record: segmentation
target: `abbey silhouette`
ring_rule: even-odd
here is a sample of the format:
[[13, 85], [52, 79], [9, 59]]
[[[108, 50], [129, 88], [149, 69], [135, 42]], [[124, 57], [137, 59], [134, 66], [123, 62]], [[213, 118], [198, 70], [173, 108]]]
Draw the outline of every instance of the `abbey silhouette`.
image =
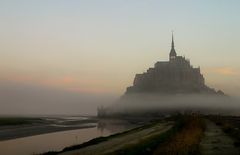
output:
[[205, 81], [203, 76], [200, 71], [200, 67], [194, 68], [190, 63], [190, 61], [181, 56], [177, 56], [174, 45], [174, 39], [172, 33], [172, 38], [171, 49], [169, 55], [169, 61], [162, 61], [155, 63], [154, 67], [149, 69], [145, 72], [141, 74], [136, 74], [133, 84], [134, 85], [127, 88], [126, 95], [134, 93], [161, 93], [165, 94], [192, 93], [215, 94], [219, 94], [223, 95], [223, 91], [217, 91], [205, 85]]
[[[113, 105], [109, 107], [98, 107], [98, 117], [104, 117], [116, 115], [123, 116], [135, 114], [136, 111], [134, 112], [129, 109], [124, 108], [125, 104], [127, 107], [133, 103], [132, 101], [136, 102], [141, 102], [141, 98], [142, 100], [143, 98], [147, 105], [149, 100], [150, 104], [153, 100], [155, 102], [156, 96], [159, 101], [159, 104], [161, 104], [161, 97], [173, 97], [179, 94], [192, 94], [196, 95], [200, 94], [213, 95], [217, 95], [226, 96], [221, 90], [217, 91], [214, 89], [207, 86], [205, 82], [204, 78], [200, 71], [200, 67], [195, 68], [191, 65], [189, 60], [185, 59], [185, 57], [179, 56], [177, 54], [174, 47], [174, 40], [172, 34], [172, 39], [171, 48], [168, 61], [160, 61], [156, 63], [153, 68], [150, 68], [145, 72], [141, 74], [136, 74], [134, 79], [133, 86], [128, 87], [124, 95]], [[169, 111], [166, 109], [155, 109], [154, 113], [159, 113]], [[141, 111], [142, 113], [153, 112], [146, 109]]]

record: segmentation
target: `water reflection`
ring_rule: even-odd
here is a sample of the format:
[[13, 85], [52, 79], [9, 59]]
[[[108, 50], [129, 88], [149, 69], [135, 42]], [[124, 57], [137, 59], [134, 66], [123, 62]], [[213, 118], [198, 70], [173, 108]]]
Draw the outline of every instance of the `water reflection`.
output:
[[64, 147], [82, 143], [94, 138], [101, 136], [107, 136], [114, 133], [121, 132], [134, 127], [134, 125], [129, 123], [125, 121], [117, 120], [100, 120], [97, 125], [97, 127], [96, 127], [81, 129], [66, 131], [45, 134], [34, 136], [3, 141], [0, 142], [0, 154], [3, 155], [30, 155], [44, 152], [49, 151], [58, 151], [63, 149]]
[[105, 132], [115, 133], [127, 130], [135, 127], [138, 126], [136, 123], [130, 123], [129, 121], [117, 119], [103, 119], [99, 120], [97, 127], [100, 131], [104, 133]]

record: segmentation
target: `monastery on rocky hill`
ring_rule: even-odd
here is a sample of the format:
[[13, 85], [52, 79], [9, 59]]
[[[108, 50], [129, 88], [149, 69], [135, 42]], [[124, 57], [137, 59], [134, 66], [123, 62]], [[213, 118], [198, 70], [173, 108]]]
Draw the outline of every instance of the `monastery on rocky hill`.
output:
[[200, 71], [200, 67], [195, 68], [191, 65], [189, 60], [182, 56], [178, 56], [175, 50], [174, 45], [174, 40], [172, 34], [172, 38], [171, 49], [169, 55], [169, 61], [160, 61], [156, 63], [153, 68], [149, 68], [146, 73], [140, 74], [136, 74], [133, 84], [133, 86], [128, 87], [125, 94], [140, 93], [157, 93], [170, 94], [193, 93], [220, 94], [224, 94], [220, 91], [216, 92], [215, 90], [205, 85], [205, 81], [203, 76]]
[[[164, 102], [167, 102], [165, 97], [171, 97], [167, 99], [173, 98], [181, 94], [187, 96], [192, 94], [197, 95], [216, 95], [225, 96], [221, 90], [217, 91], [214, 89], [207, 86], [205, 82], [204, 78], [200, 71], [200, 67], [194, 68], [190, 63], [190, 61], [181, 56], [177, 56], [174, 46], [174, 40], [172, 34], [172, 42], [171, 49], [169, 55], [169, 61], [162, 61], [155, 63], [154, 67], [148, 69], [145, 73], [141, 74], [136, 74], [134, 79], [133, 86], [128, 87], [124, 95], [113, 105], [109, 107], [104, 108], [102, 107], [98, 108], [98, 116], [103, 117], [116, 115], [125, 116], [131, 114], [131, 115], [135, 114], [130, 107], [134, 103], [135, 105], [139, 104], [134, 102], [141, 102], [143, 98], [144, 100], [149, 107], [146, 107], [140, 111], [143, 113], [147, 113], [151, 107], [150, 103], [154, 103], [157, 98], [160, 105], [164, 103], [160, 101], [165, 98]], [[159, 113], [163, 112], [165, 108], [156, 110], [158, 114]]]

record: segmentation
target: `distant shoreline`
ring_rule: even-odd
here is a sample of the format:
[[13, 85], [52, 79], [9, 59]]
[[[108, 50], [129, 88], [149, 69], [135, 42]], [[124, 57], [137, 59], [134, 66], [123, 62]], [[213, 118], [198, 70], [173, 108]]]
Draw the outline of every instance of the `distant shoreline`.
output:
[[[61, 118], [46, 118], [42, 119], [41, 117], [41, 122], [36, 123], [34, 122], [27, 124], [12, 125], [4, 126], [0, 126], [0, 142], [8, 140], [14, 140], [12, 139], [22, 138], [39, 135], [63, 131], [80, 129], [97, 127], [96, 126], [98, 121], [96, 118], [92, 117], [84, 117], [87, 119], [77, 120], [61, 120]], [[55, 121], [51, 120], [49, 119], [56, 119]]]

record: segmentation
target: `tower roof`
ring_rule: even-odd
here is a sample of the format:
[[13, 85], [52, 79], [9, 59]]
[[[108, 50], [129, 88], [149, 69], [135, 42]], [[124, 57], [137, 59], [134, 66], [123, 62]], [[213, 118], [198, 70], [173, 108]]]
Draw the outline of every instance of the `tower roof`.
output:
[[177, 55], [174, 47], [174, 40], [173, 31], [172, 34], [172, 40], [171, 47], [170, 56], [176, 56]]
[[172, 49], [174, 49], [174, 42], [173, 31], [172, 33], [172, 47], [171, 45]]

